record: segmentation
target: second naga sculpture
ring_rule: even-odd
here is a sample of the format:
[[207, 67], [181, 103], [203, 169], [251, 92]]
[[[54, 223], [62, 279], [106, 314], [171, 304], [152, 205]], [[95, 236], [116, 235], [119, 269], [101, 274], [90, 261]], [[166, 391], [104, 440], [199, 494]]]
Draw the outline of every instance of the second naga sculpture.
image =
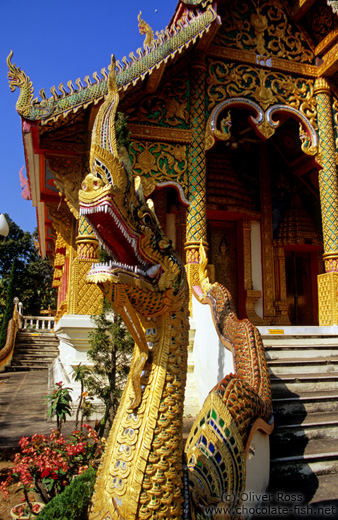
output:
[[[222, 503], [224, 496], [231, 497], [226, 504], [235, 510], [241, 502], [241, 494], [245, 488], [245, 447], [253, 424], [259, 419], [264, 424], [271, 419], [271, 392], [264, 352], [258, 331], [246, 320], [239, 321], [232, 307], [230, 293], [219, 284], [210, 285], [204, 274], [206, 260], [201, 265], [203, 296], [212, 304], [219, 334], [232, 344], [236, 374], [230, 374], [211, 391], [188, 437], [184, 455], [182, 438], [183, 408], [187, 366], [189, 292], [183, 264], [159, 225], [151, 202], [145, 200], [140, 178], [133, 178], [125, 150], [118, 150], [115, 133], [115, 118], [118, 102], [118, 93], [115, 78], [115, 63], [113, 58], [109, 78], [109, 92], [97, 115], [93, 129], [90, 157], [91, 171], [84, 180], [79, 194], [81, 215], [86, 216], [102, 245], [115, 260], [105, 264], [95, 264], [88, 275], [88, 281], [98, 284], [115, 309], [123, 318], [136, 343], [128, 379], [109, 438], [97, 479], [90, 520], [173, 519], [205, 518], [205, 507]], [[238, 518], [236, 512], [228, 517]]]

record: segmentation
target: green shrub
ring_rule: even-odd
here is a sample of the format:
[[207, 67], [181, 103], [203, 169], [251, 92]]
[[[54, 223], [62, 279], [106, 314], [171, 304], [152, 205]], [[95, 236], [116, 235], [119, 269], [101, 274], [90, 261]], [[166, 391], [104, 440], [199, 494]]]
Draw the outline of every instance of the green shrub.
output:
[[8, 324], [10, 320], [13, 316], [14, 306], [15, 286], [16, 266], [16, 259], [13, 259], [7, 291], [6, 301], [6, 305], [0, 330], [0, 350], [5, 346], [7, 334], [7, 330]]
[[96, 476], [96, 471], [94, 468], [90, 467], [80, 475], [74, 478], [64, 491], [51, 500], [44, 508], [41, 513], [37, 516], [37, 520], [88, 520], [88, 510], [93, 492]]

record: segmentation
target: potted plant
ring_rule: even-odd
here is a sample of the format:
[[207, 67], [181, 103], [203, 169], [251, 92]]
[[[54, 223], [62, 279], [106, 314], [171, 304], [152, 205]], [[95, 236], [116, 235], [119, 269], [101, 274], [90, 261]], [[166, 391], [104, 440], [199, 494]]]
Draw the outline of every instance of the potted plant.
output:
[[24, 502], [16, 505], [12, 508], [10, 513], [12, 518], [14, 519], [26, 520], [30, 520], [40, 513], [44, 506], [42, 503], [34, 501], [30, 501], [30, 503]]

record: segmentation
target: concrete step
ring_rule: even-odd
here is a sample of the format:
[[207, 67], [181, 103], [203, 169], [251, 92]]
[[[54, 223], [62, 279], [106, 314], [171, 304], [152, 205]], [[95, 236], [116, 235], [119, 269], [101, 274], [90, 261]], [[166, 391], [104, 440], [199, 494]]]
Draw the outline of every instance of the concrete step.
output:
[[336, 357], [302, 359], [298, 358], [281, 360], [279, 359], [268, 360], [269, 373], [272, 375], [289, 374], [299, 374], [301, 371], [303, 374], [322, 373], [333, 373], [338, 372], [338, 356]]
[[55, 338], [53, 338], [47, 337], [42, 339], [36, 340], [31, 338], [18, 340], [17, 338], [15, 343], [19, 346], [27, 345], [30, 346], [49, 345], [53, 346], [57, 346], [59, 345], [59, 341]]
[[44, 364], [45, 366], [49, 366], [53, 362], [55, 358], [49, 358], [39, 357], [41, 358], [29, 359], [23, 359], [13, 358], [13, 364], [17, 365], [26, 366], [37, 365]]
[[20, 365], [15, 363], [16, 364], [11, 364], [11, 366], [6, 367], [5, 371], [8, 372], [25, 372], [33, 370], [48, 370], [48, 369], [50, 365], [39, 364], [28, 366], [24, 365]]
[[322, 414], [318, 413], [302, 418], [299, 416], [290, 417], [289, 420], [294, 422], [290, 422], [283, 424], [277, 424], [270, 438], [271, 452], [272, 457], [276, 453], [290, 453], [290, 444], [292, 444], [292, 449], [301, 454], [309, 441], [316, 439], [321, 447], [323, 440], [335, 440], [338, 449], [338, 413], [330, 417], [329, 414]]
[[39, 356], [41, 357], [14, 357], [13, 359], [13, 363], [19, 365], [23, 365], [21, 366], [27, 365], [27, 366], [44, 363], [47, 367], [48, 366], [54, 361], [55, 357]]
[[322, 424], [327, 422], [338, 421], [338, 413], [333, 411], [326, 411], [311, 413], [307, 414], [304, 410], [296, 414], [279, 414], [275, 416], [275, 428], [288, 426], [292, 427], [294, 425], [307, 425], [312, 424], [316, 422]]
[[281, 347], [273, 346], [265, 349], [266, 358], [268, 362], [271, 360], [281, 360], [302, 359], [312, 359], [323, 358], [338, 357], [338, 347], [323, 346], [314, 348], [310, 346], [305, 346], [302, 348], [297, 348]]
[[292, 416], [294, 414], [318, 412], [333, 412], [338, 411], [338, 390], [323, 390], [323, 391], [303, 393], [298, 395], [293, 395], [291, 394], [272, 398], [275, 418], [284, 415]]
[[16, 343], [15, 346], [15, 350], [18, 351], [28, 351], [26, 350], [39, 351], [51, 349], [50, 350], [58, 351], [59, 344], [55, 343]]
[[45, 330], [47, 331], [41, 332], [18, 332], [17, 335], [17, 339], [20, 340], [37, 340], [37, 341], [48, 338], [58, 340], [56, 335], [52, 332]]
[[39, 349], [19, 349], [15, 348], [14, 355], [20, 357], [25, 356], [40, 357], [42, 356], [55, 357], [58, 355], [59, 351], [58, 349], [50, 348], [43, 348], [43, 347]]
[[308, 374], [298, 373], [300, 374], [282, 375], [284, 374], [270, 376], [272, 388], [272, 393], [274, 398], [283, 396], [288, 397], [290, 393], [296, 394], [300, 393], [330, 390], [338, 390], [338, 373], [329, 374], [315, 373]]
[[326, 335], [278, 335], [273, 334], [269, 335], [261, 335], [265, 349], [277, 347], [278, 348], [292, 349], [296, 347], [303, 349], [327, 347], [330, 346], [337, 349], [338, 343], [338, 335], [334, 335], [330, 334]]
[[59, 341], [55, 334], [48, 332], [39, 333], [19, 332], [16, 339], [14, 354], [11, 366], [8, 371], [29, 370], [36, 370], [47, 369], [58, 355], [59, 351]]
[[293, 478], [300, 476], [310, 476], [311, 474], [320, 475], [332, 473], [338, 473], [338, 448], [336, 439], [324, 439], [319, 442], [317, 439], [311, 439], [304, 446], [301, 454], [298, 450], [299, 446], [289, 444], [288, 456], [281, 453], [280, 457], [275, 455], [271, 459], [271, 475], [273, 479], [280, 478], [286, 479]]
[[335, 501], [336, 513], [336, 519], [338, 516], [338, 508], [337, 485], [337, 474], [325, 474], [318, 476], [318, 484], [312, 491], [312, 495], [310, 503], [316, 504], [320, 504], [327, 501]]

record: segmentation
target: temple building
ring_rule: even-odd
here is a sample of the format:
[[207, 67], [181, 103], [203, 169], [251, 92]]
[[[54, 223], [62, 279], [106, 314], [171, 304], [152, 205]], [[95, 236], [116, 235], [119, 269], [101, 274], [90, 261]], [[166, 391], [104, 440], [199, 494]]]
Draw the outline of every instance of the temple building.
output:
[[[154, 37], [151, 29], [139, 16], [139, 26], [146, 39], [143, 48], [131, 50], [130, 56], [117, 63], [117, 80], [120, 98], [119, 111], [126, 115], [131, 142], [129, 153], [133, 174], [141, 176], [145, 195], [153, 198], [159, 220], [181, 256], [186, 267], [190, 288], [198, 283], [199, 244], [201, 240], [207, 248], [210, 278], [223, 284], [231, 291], [239, 318], [248, 317], [255, 325], [338, 325], [338, 190], [337, 176], [338, 118], [338, 7], [333, 0], [274, 1], [180, 0], [167, 28]], [[54, 265], [54, 286], [58, 288], [57, 320], [61, 329], [77, 316], [83, 326], [85, 318], [101, 310], [101, 293], [97, 287], [86, 283], [86, 275], [92, 263], [98, 261], [98, 243], [90, 227], [78, 211], [78, 191], [89, 168], [89, 154], [93, 121], [107, 91], [107, 71], [52, 89], [49, 99], [42, 90], [40, 100], [34, 99], [33, 88], [28, 76], [13, 63], [10, 54], [8, 61], [10, 86], [20, 88], [17, 110], [21, 116], [28, 182], [37, 215], [41, 253], [50, 257]], [[114, 49], [108, 49], [107, 64]]]

